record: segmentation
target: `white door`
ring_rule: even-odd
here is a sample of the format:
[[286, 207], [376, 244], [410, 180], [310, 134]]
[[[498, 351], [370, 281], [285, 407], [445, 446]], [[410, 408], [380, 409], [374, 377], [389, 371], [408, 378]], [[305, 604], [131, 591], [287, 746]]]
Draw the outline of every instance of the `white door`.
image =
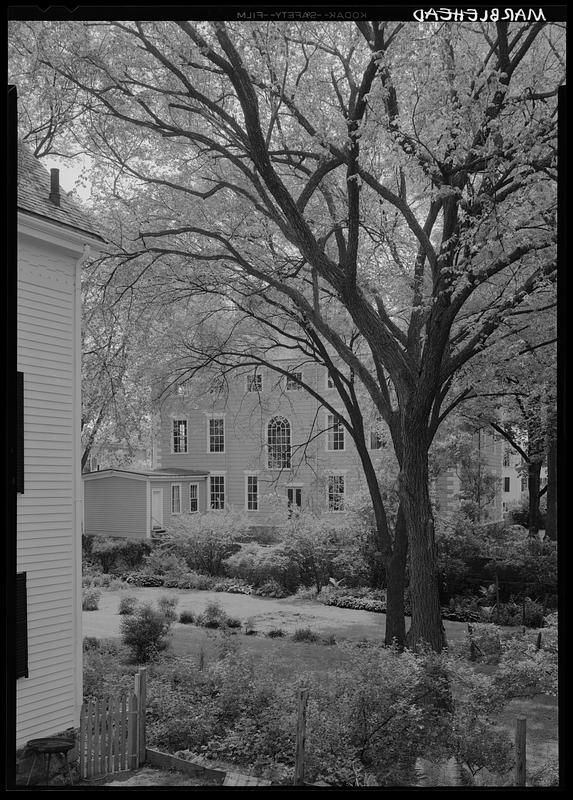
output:
[[152, 529], [163, 527], [163, 488], [152, 489], [152, 505], [151, 512], [152, 518], [151, 525]]

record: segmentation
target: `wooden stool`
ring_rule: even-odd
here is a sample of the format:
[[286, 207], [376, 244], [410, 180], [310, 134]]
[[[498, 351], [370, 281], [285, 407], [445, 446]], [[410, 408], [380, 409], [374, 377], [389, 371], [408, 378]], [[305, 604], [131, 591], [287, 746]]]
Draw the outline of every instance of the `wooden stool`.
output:
[[68, 751], [72, 749], [75, 743], [72, 739], [60, 737], [49, 737], [30, 740], [26, 745], [26, 749], [34, 753], [34, 760], [32, 764], [26, 785], [30, 785], [29, 784], [38, 756], [43, 756], [46, 776], [46, 784], [49, 784], [49, 777], [50, 763], [52, 755], [58, 755], [66, 769], [70, 785], [73, 785], [71, 771], [67, 756]]

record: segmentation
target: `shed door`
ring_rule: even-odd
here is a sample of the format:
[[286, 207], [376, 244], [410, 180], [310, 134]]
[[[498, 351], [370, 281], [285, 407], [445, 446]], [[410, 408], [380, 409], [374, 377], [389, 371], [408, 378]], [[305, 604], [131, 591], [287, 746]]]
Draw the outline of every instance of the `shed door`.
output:
[[152, 517], [152, 528], [163, 528], [163, 488], [158, 489], [152, 489], [152, 507], [151, 511]]

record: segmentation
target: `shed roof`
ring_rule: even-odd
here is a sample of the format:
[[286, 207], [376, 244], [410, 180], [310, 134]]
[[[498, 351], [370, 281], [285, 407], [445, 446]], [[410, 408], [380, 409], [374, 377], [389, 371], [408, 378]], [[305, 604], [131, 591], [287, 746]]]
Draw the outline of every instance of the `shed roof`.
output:
[[129, 476], [131, 475], [140, 477], [159, 478], [167, 477], [171, 478], [176, 477], [186, 478], [187, 477], [206, 477], [211, 473], [207, 470], [176, 468], [170, 468], [159, 470], [126, 470], [114, 468], [108, 468], [92, 472], [84, 473], [82, 477], [99, 476], [99, 477], [110, 476], [116, 474]]
[[83, 232], [101, 242], [105, 241], [104, 237], [100, 234], [84, 212], [70, 199], [64, 191], [60, 191], [60, 205], [56, 204], [50, 200], [51, 180], [50, 173], [28, 149], [23, 142], [18, 141], [18, 209], [26, 213], [44, 218], [54, 223]]

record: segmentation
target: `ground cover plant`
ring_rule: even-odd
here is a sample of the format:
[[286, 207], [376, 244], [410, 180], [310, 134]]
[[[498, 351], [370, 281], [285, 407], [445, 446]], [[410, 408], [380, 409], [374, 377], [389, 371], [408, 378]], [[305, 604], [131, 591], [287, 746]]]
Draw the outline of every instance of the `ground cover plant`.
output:
[[[148, 702], [147, 725], [148, 746], [193, 758], [204, 756], [245, 769], [252, 769], [278, 782], [292, 782], [297, 693], [302, 686], [309, 689], [305, 759], [308, 780], [323, 780], [334, 786], [376, 785], [395, 786], [416, 784], [420, 756], [435, 764], [454, 757], [465, 784], [475, 784], [486, 769], [500, 785], [510, 781], [514, 758], [511, 736], [495, 725], [494, 717], [512, 698], [556, 691], [556, 645], [548, 640], [540, 650], [518, 635], [502, 643], [497, 670], [488, 675], [471, 670], [463, 654], [412, 653], [369, 643], [338, 645], [349, 650], [350, 660], [343, 666], [325, 671], [285, 670], [273, 655], [262, 658], [244, 649], [244, 637], [211, 631], [216, 646], [206, 658], [204, 650], [192, 657], [157, 651], [148, 667]], [[100, 696], [120, 685], [129, 685], [136, 668], [125, 645], [85, 643], [86, 695]], [[323, 647], [305, 637], [305, 647]]]

